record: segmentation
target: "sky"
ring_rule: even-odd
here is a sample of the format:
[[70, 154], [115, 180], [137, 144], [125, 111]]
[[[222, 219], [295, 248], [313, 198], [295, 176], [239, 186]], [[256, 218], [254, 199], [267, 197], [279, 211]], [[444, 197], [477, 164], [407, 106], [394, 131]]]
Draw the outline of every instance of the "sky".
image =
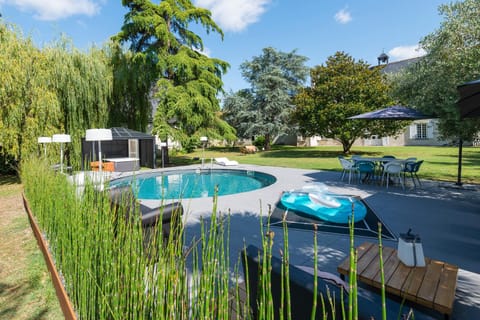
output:
[[[307, 66], [311, 67], [324, 64], [328, 57], [339, 51], [344, 51], [357, 60], [363, 60], [370, 64], [377, 64], [377, 57], [384, 51], [390, 58], [390, 62], [405, 59], [425, 54], [417, 48], [420, 40], [440, 27], [442, 19], [438, 12], [439, 5], [449, 3], [449, 0], [353, 0], [347, 1], [317, 0], [193, 0], [194, 5], [209, 9], [214, 20], [224, 32], [224, 38], [217, 34], [207, 34], [196, 26], [191, 26], [202, 38], [205, 46], [204, 53], [211, 57], [222, 59], [230, 64], [230, 70], [222, 77], [224, 84], [224, 90], [228, 92], [248, 88], [249, 84], [242, 79], [240, 67], [241, 63], [261, 55], [263, 48], [272, 47], [279, 51], [288, 53], [293, 51], [308, 58]], [[0, 13], [4, 22], [11, 23], [19, 27], [25, 36], [30, 36], [38, 47], [49, 45], [63, 34], [72, 40], [75, 46], [82, 50], [88, 50], [92, 45], [101, 46], [113, 35], [120, 31], [126, 11], [121, 0], [0, 0]]]

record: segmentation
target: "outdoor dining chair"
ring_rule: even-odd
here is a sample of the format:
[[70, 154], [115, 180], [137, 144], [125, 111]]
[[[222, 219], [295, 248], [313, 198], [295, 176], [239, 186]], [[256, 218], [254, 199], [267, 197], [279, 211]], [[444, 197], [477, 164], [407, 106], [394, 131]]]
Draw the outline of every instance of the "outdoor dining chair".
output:
[[379, 176], [383, 176], [384, 168], [385, 164], [391, 161], [396, 159], [396, 157], [392, 155], [384, 155], [382, 158], [382, 160], [378, 162], [378, 169], [379, 173], [378, 174]]
[[342, 182], [344, 178], [348, 171], [348, 183], [351, 183], [352, 172], [355, 173], [356, 171], [355, 163], [352, 161], [346, 159], [341, 156], [338, 157], [343, 170], [342, 173], [341, 178]]
[[421, 161], [413, 162], [406, 162], [403, 171], [404, 177], [403, 175], [404, 185], [405, 183], [406, 175], [409, 173], [415, 188], [416, 186], [416, 180], [421, 187], [421, 183], [417, 173], [419, 170], [424, 161], [425, 160], [419, 160]]
[[[364, 160], [360, 160], [355, 162], [355, 168], [358, 173], [358, 178], [360, 183], [365, 182], [367, 182], [373, 179], [375, 174], [375, 163], [371, 161]], [[364, 177], [362, 179], [362, 175], [363, 173]]]
[[397, 178], [397, 179], [399, 183], [402, 187], [403, 190], [404, 188], [404, 182], [402, 178], [402, 174], [404, 169], [402, 163], [395, 161], [390, 161], [384, 165], [384, 169], [382, 174], [381, 183], [382, 185], [384, 180], [386, 180], [386, 187], [388, 190], [390, 180], [393, 178]]

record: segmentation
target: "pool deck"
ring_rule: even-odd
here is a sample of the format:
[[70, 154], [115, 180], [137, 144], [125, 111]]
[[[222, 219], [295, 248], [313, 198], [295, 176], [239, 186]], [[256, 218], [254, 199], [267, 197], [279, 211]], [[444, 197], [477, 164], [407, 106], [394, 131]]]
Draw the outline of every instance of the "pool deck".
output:
[[[413, 189], [407, 178], [407, 189], [395, 186], [385, 187], [372, 184], [348, 184], [346, 180], [340, 182], [340, 172], [335, 172], [249, 165], [240, 165], [226, 168], [229, 169], [257, 170], [277, 176], [277, 182], [270, 186], [254, 191], [218, 197], [218, 212], [231, 213], [230, 238], [230, 251], [232, 264], [238, 260], [240, 251], [246, 243], [261, 246], [260, 219], [268, 214], [270, 206], [274, 208], [282, 192], [299, 188], [310, 182], [321, 182], [326, 184], [332, 192], [361, 196], [396, 236], [406, 232], [410, 228], [421, 236], [425, 256], [459, 266], [456, 298], [451, 319], [480, 319], [480, 185], [464, 186], [460, 188], [451, 183], [444, 183], [422, 180], [422, 187]], [[347, 255], [349, 248], [349, 235], [318, 232], [318, 263], [321, 270], [336, 273], [337, 266]], [[292, 264], [313, 266], [313, 231], [289, 229], [289, 246], [290, 260]], [[186, 211], [185, 219], [187, 239], [200, 236], [200, 218], [209, 219], [213, 205], [212, 197], [207, 198], [187, 199], [182, 202]], [[271, 228], [275, 233], [274, 253], [282, 248], [283, 237], [281, 228]], [[151, 200], [141, 200], [144, 205], [155, 207], [159, 201]], [[397, 241], [384, 241], [385, 246], [397, 247]], [[354, 245], [359, 246], [366, 238], [356, 237]], [[175, 169], [200, 168], [196, 166], [175, 167]], [[214, 169], [226, 167], [214, 165]], [[172, 168], [154, 170], [172, 170]]]

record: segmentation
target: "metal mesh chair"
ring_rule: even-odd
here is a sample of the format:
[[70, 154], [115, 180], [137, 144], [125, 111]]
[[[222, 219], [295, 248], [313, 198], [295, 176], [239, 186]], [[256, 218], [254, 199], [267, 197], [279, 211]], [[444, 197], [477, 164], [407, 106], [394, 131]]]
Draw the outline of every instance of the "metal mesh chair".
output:
[[417, 181], [420, 187], [421, 183], [417, 173], [419, 170], [424, 161], [420, 160], [421, 161], [413, 162], [406, 162], [403, 170], [404, 178], [403, 176], [404, 182], [405, 185], [405, 181], [407, 174], [410, 174], [410, 176], [414, 185], [414, 187], [416, 187], [416, 183]]
[[382, 185], [385, 177], [386, 179], [386, 187], [388, 190], [390, 179], [396, 177], [401, 185], [403, 190], [404, 188], [404, 183], [401, 175], [404, 169], [402, 163], [396, 161], [387, 162], [384, 166], [383, 174], [382, 175], [381, 183]]
[[342, 182], [344, 178], [348, 171], [348, 183], [351, 183], [352, 172], [356, 172], [356, 170], [355, 163], [340, 156], [338, 158], [343, 169], [341, 177]]
[[[375, 163], [371, 161], [362, 160], [355, 162], [355, 166], [357, 173], [358, 171], [358, 177], [360, 182], [367, 182], [373, 179], [375, 174]], [[363, 180], [362, 178], [362, 174], [364, 175]]]

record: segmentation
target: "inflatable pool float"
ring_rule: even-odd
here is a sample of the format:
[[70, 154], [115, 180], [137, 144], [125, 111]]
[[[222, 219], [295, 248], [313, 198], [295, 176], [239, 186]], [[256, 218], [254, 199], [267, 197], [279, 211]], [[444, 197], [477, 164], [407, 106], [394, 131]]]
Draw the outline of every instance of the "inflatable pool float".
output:
[[354, 210], [354, 222], [362, 221], [365, 217], [367, 212], [367, 208], [359, 199], [350, 196], [328, 193], [326, 189], [320, 190], [310, 186], [299, 190], [293, 190], [288, 192], [284, 192], [279, 201], [288, 209], [294, 210], [313, 218], [320, 219], [325, 221], [344, 224], [348, 223], [352, 213], [352, 203]]

